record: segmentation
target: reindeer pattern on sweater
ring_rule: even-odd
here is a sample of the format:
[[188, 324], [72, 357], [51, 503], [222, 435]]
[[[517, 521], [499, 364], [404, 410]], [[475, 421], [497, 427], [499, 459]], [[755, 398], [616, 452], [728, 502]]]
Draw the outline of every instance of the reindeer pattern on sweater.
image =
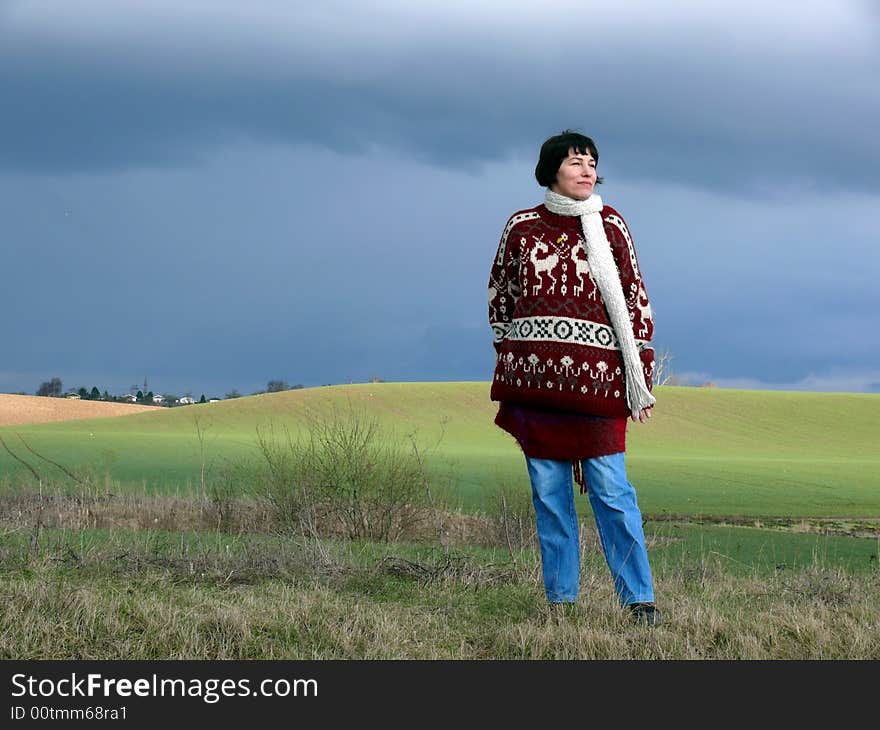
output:
[[[506, 223], [490, 273], [488, 292], [489, 318], [497, 357], [491, 392], [492, 400], [536, 405], [604, 416], [627, 416], [624, 381], [625, 371], [619, 343], [598, 288], [591, 276], [579, 217], [554, 214], [542, 204], [513, 214]], [[606, 204], [600, 213], [616, 264], [648, 387], [652, 387], [654, 352], [650, 345], [654, 329], [653, 314], [629, 229], [621, 214]]]

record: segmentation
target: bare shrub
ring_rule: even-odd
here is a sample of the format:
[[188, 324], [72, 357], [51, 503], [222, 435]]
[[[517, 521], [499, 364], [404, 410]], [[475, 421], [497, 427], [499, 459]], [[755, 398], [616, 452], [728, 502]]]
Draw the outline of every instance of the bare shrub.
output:
[[282, 433], [276, 432], [274, 425], [264, 429], [257, 428], [257, 445], [259, 454], [257, 458], [238, 462], [230, 466], [231, 473], [227, 472], [229, 481], [241, 485], [243, 489], [267, 501], [274, 513], [279, 526], [306, 534], [317, 536], [316, 515], [319, 500], [317, 495], [310, 489], [311, 479], [307, 472], [308, 450], [292, 437], [288, 429], [284, 428]]
[[336, 409], [328, 413], [307, 415], [308, 433], [307, 438], [294, 438], [286, 428], [281, 434], [272, 427], [258, 431], [258, 447], [262, 462], [239, 465], [240, 479], [273, 505], [284, 523], [315, 536], [338, 533], [350, 539], [391, 541], [413, 532], [426, 515], [426, 506], [433, 506], [423, 456], [414, 443], [408, 448], [402, 446], [394, 434], [383, 429], [375, 417], [350, 406], [344, 413]]

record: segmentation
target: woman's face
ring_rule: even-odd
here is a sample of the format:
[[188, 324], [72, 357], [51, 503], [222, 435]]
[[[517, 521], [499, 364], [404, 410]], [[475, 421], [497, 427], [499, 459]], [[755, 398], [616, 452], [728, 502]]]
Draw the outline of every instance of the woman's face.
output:
[[592, 193], [597, 179], [596, 163], [588, 150], [586, 154], [579, 154], [570, 147], [567, 158], [563, 160], [557, 172], [556, 182], [550, 189], [561, 195], [578, 200], [586, 200]]

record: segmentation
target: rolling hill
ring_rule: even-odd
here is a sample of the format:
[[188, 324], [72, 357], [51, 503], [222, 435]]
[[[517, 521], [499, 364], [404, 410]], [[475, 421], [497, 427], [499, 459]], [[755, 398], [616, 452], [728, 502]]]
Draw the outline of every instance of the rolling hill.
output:
[[[399, 443], [408, 444], [411, 437], [426, 451], [432, 479], [450, 486], [465, 508], [491, 508], [499, 484], [529, 490], [524, 461], [515, 441], [493, 424], [497, 404], [490, 402], [488, 382], [444, 382], [436, 383], [385, 383], [325, 386], [109, 418], [0, 426], [0, 470], [9, 484], [29, 473], [9, 452], [26, 461], [47, 479], [62, 479], [63, 474], [46, 459], [118, 482], [120, 488], [160, 492], [193, 490], [203, 464], [210, 474], [224, 468], [224, 464], [256, 453], [257, 433], [304, 437], [309, 419], [353, 411], [373, 415]], [[730, 390], [665, 386], [654, 389], [659, 401], [648, 424], [628, 423], [627, 467], [645, 515], [684, 514], [880, 517], [880, 419], [876, 416], [880, 395]]]

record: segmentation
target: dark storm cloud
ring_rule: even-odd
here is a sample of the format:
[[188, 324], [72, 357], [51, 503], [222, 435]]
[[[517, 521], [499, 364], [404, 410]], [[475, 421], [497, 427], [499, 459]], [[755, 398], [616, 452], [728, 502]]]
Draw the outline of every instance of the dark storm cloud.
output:
[[880, 379], [874, 321], [877, 276], [877, 85], [869, 75], [878, 60], [877, 16], [858, 3], [760, 3], [650, 2], [621, 4], [556, 1], [552, 20], [543, 4], [445, 1], [303, 4], [188, 0], [41, 2], [0, 2], [0, 218], [3, 230], [0, 318], [5, 345], [0, 388], [33, 392], [41, 381], [60, 375], [66, 385], [122, 391], [147, 377], [158, 390], [221, 396], [232, 387], [249, 394], [273, 378], [311, 385], [366, 380], [486, 380], [494, 367], [485, 295], [489, 260], [510, 212], [537, 204], [544, 193], [531, 175], [540, 140], [564, 126], [579, 126], [600, 143], [605, 200], [623, 212], [634, 235], [657, 317], [656, 345], [672, 350], [676, 373], [732, 386], [872, 390]]
[[5, 100], [0, 126], [0, 166], [6, 170], [58, 172], [184, 165], [237, 138], [287, 143], [318, 143], [336, 151], [360, 152], [378, 145], [446, 167], [474, 169], [482, 163], [533, 152], [535, 141], [572, 125], [594, 136], [616, 173], [635, 180], [671, 182], [742, 193], [747, 186], [771, 191], [795, 187], [877, 190], [880, 180], [873, 172], [880, 160], [873, 129], [880, 120], [880, 93], [870, 71], [880, 63], [874, 17], [861, 4], [842, 4], [812, 22], [803, 19], [818, 7], [800, 2], [783, 12], [745, 3], [730, 4], [738, 12], [707, 14], [696, 4], [669, 8], [652, 2], [617, 16], [578, 4], [558, 8], [563, 16], [590, 18], [591, 22], [560, 22], [526, 4], [461, 11], [455, 4], [426, 4], [410, 11], [392, 2], [374, 8], [342, 2], [307, 12], [276, 2], [237, 16], [228, 4], [190, 3], [184, 16], [168, 2], [126, 13], [109, 3], [83, 2], [80, 14], [39, 12], [39, 3], [13, 2], [0, 11], [0, 78]]
[[[312, 385], [366, 380], [375, 374], [387, 380], [480, 379], [491, 364], [492, 350], [485, 320], [486, 257], [490, 257], [511, 199], [529, 200], [533, 186], [502, 171], [497, 182], [385, 157], [338, 155], [323, 149], [239, 144], [194, 169], [134, 171], [102, 175], [29, 176], [0, 175], [0, 218], [4, 224], [3, 268], [9, 273], [0, 292], [0, 322], [7, 342], [0, 374], [0, 388], [33, 390], [55, 374], [67, 383], [123, 389], [145, 377], [164, 391], [198, 390], [213, 381], [220, 395], [233, 387], [249, 393], [275, 378]], [[415, 189], [436, 202], [429, 210], [406, 200]], [[340, 202], [326, 192], [341, 184], [358, 194]], [[488, 183], [494, 198], [477, 205], [477, 215], [462, 203], [479, 200]], [[447, 350], [448, 335], [461, 325], [465, 335]]]

